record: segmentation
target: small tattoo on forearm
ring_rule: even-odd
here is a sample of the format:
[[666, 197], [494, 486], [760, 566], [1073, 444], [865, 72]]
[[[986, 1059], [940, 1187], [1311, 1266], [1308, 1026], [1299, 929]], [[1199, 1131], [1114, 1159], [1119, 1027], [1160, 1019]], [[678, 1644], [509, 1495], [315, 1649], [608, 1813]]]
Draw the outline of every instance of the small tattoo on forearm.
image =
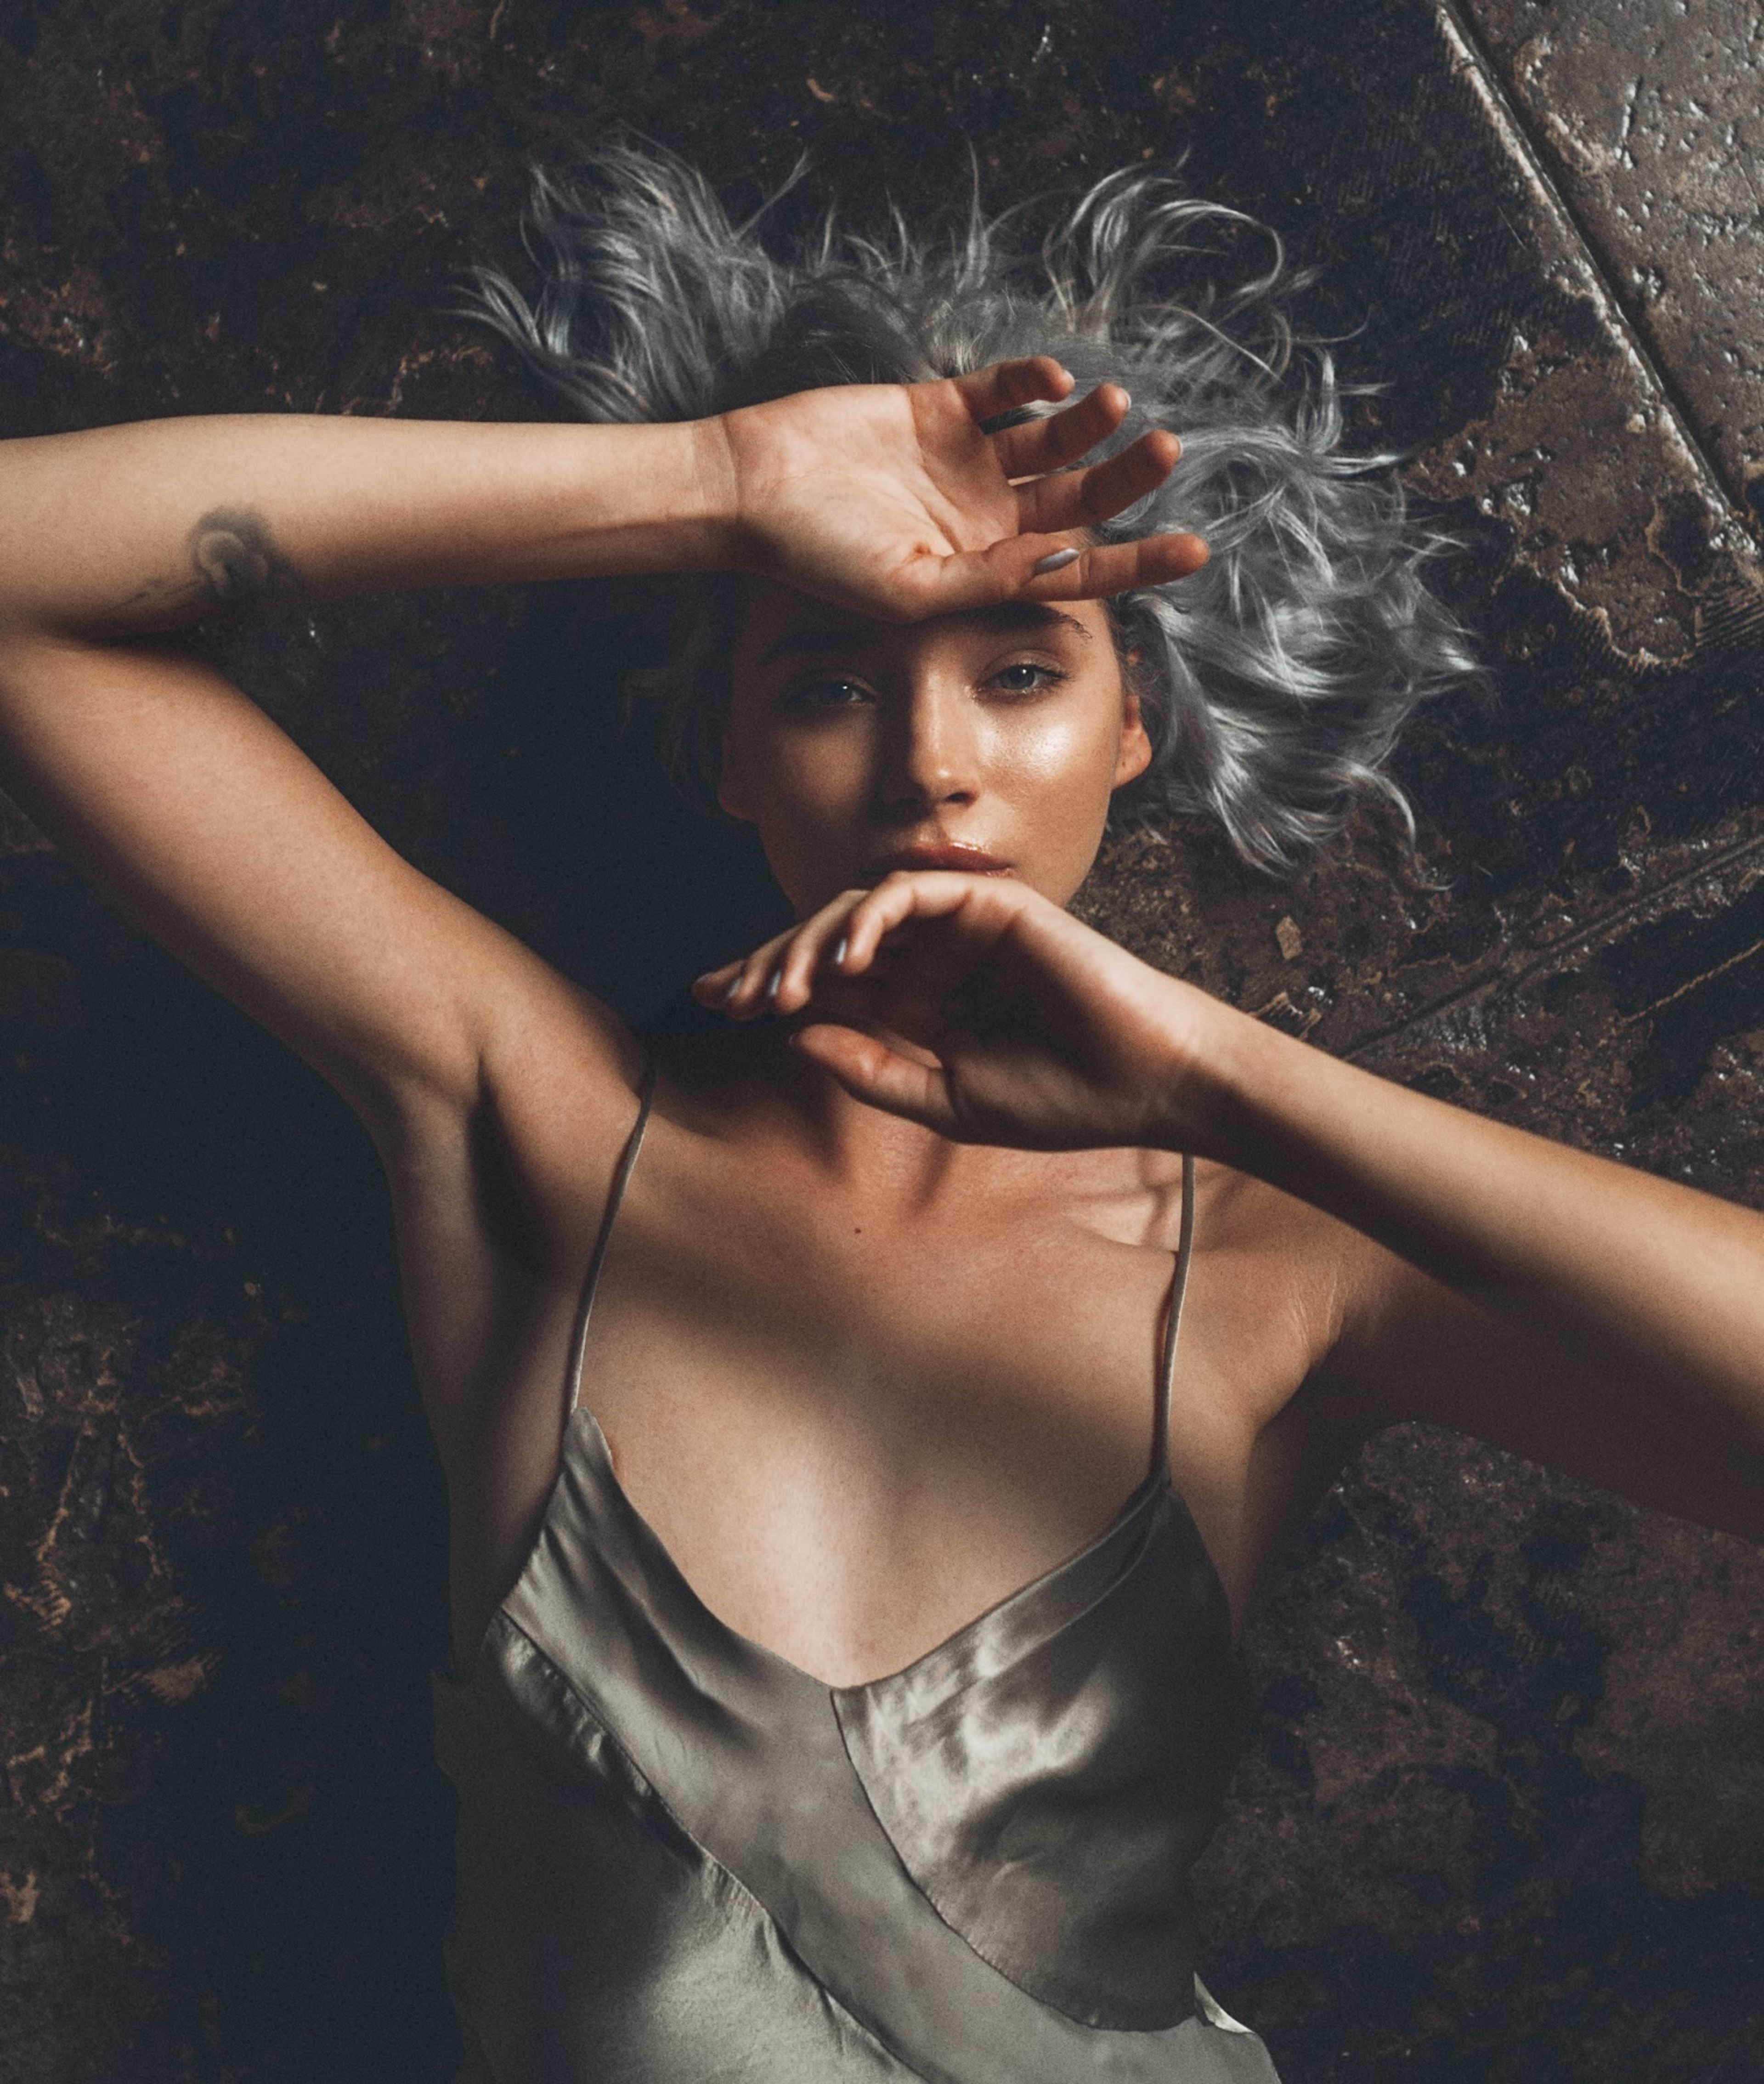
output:
[[239, 616], [254, 609], [291, 604], [301, 598], [302, 590], [296, 570], [277, 547], [262, 516], [246, 510], [215, 509], [201, 517], [192, 531], [188, 542], [195, 587], [227, 616]]
[[281, 553], [261, 515], [243, 510], [215, 509], [201, 517], [188, 536], [188, 576], [151, 579], [119, 604], [123, 625], [137, 629], [174, 629], [191, 621], [234, 624], [253, 610], [296, 604], [304, 599], [304, 589], [294, 565]]

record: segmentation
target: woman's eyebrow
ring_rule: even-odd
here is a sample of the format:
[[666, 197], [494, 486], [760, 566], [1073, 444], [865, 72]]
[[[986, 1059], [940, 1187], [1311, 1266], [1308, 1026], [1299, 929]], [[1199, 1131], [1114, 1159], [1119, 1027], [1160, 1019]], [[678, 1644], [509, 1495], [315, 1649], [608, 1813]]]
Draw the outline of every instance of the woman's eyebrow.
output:
[[1031, 629], [1055, 629], [1073, 633], [1087, 643], [1092, 641], [1093, 633], [1084, 623], [1046, 603], [1015, 599], [949, 617], [950, 621], [967, 623], [992, 633], [1013, 633]]
[[[1030, 630], [1054, 630], [1074, 634], [1089, 644], [1094, 634], [1083, 623], [1043, 602], [1008, 601], [985, 608], [933, 618], [943, 625], [975, 629], [989, 633], [1012, 634]], [[888, 631], [874, 624], [806, 627], [787, 633], [770, 645], [759, 659], [762, 665], [780, 658], [819, 654], [858, 649], [879, 641]]]
[[772, 643], [761, 654], [759, 663], [763, 665], [780, 658], [810, 654], [858, 648], [874, 640], [878, 633], [861, 625], [839, 627], [808, 627], [790, 632]]

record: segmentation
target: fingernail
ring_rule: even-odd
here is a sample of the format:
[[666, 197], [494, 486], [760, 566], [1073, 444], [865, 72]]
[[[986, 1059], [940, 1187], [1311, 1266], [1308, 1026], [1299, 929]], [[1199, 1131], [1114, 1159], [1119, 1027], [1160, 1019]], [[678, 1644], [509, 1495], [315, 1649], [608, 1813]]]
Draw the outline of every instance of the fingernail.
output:
[[832, 966], [837, 968], [842, 965], [847, 952], [848, 937], [842, 935], [833, 951], [831, 960]]
[[781, 970], [773, 972], [768, 985], [766, 994], [768, 1002], [775, 1000], [780, 987], [782, 974]]
[[1080, 553], [1076, 548], [1066, 547], [1049, 553], [1035, 562], [1032, 568], [1033, 574], [1038, 575], [1060, 570], [1078, 559]]
[[725, 1003], [732, 1001], [739, 989], [743, 981], [744, 972], [738, 970], [737, 973], [728, 986], [724, 995]]

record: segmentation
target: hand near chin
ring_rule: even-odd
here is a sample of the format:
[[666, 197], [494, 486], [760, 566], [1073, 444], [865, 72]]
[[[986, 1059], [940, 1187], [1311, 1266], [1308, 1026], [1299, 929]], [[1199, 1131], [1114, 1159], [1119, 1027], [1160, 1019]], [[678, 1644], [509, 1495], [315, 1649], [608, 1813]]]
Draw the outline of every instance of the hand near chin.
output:
[[739, 1019], [797, 1016], [792, 1043], [857, 1099], [962, 1141], [1050, 1150], [1120, 1145], [1210, 1151], [1210, 1038], [1237, 1015], [1204, 994], [1149, 967], [1022, 884], [1002, 879], [938, 871], [893, 874], [872, 891], [851, 891], [750, 956], [698, 981], [697, 997]]
[[1131, 401], [1119, 386], [1104, 383], [1064, 410], [988, 434], [988, 424], [1036, 401], [1058, 402], [1070, 394], [1074, 379], [1049, 357], [1001, 363], [969, 375], [912, 385], [840, 385], [797, 394], [709, 421], [726, 461], [734, 561], [740, 567], [878, 619], [907, 621], [1017, 599], [1087, 599], [1179, 578], [1205, 561], [1205, 546], [1193, 535], [1163, 535], [1128, 544], [1079, 545], [1069, 540], [1153, 492], [1170, 472], [1181, 449], [1174, 434], [1153, 430], [1108, 460], [1083, 468], [1082, 459], [1118, 429]]

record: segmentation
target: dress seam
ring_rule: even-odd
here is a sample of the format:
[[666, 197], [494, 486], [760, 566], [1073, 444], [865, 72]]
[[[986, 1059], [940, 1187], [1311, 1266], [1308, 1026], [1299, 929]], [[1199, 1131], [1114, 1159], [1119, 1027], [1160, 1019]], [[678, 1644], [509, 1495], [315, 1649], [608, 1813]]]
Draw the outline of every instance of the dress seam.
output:
[[852, 2010], [802, 1959], [785, 1925], [746, 1882], [703, 1843], [676, 1812], [665, 1794], [632, 1757], [597, 1705], [552, 1658], [521, 1624], [500, 1608], [490, 1624], [501, 1623], [517, 1637], [526, 1654], [535, 1659], [584, 1712], [698, 1856], [725, 1879], [777, 1934], [797, 1971], [845, 2022], [917, 2084], [932, 2084], [924, 2073], [913, 2067], [871, 2027]]
[[1176, 2018], [1153, 2027], [1105, 2024], [1081, 2018], [1024, 1984], [952, 1921], [934, 1897], [907, 1866], [872, 1798], [866, 1779], [852, 1757], [845, 1727], [835, 1709], [835, 1718], [844, 1753], [866, 1805], [912, 1887], [950, 1935], [1023, 1997], [1053, 2012], [1082, 2031], [1149, 2035], [1173, 2032], [1190, 2018], [1201, 2014], [1201, 2006], [1191, 1992], [1188, 2009]]

